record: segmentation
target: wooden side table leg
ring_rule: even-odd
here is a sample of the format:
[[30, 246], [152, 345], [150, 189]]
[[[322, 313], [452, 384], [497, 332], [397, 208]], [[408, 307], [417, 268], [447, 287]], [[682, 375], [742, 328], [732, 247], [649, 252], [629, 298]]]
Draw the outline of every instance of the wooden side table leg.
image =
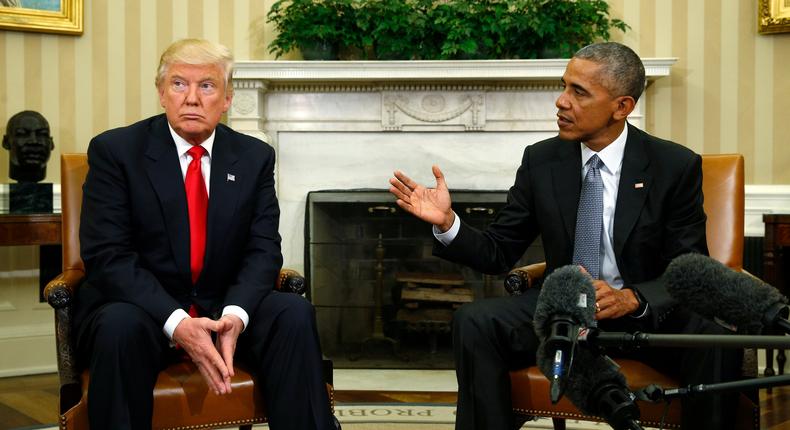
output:
[[[763, 250], [763, 262], [764, 280], [770, 284], [775, 285], [776, 274], [775, 257], [773, 250], [773, 237], [772, 228], [769, 228], [769, 224], [766, 224], [766, 235], [764, 239]], [[764, 371], [764, 376], [774, 376], [776, 373], [773, 368], [773, 349], [766, 349], [766, 367]], [[771, 393], [772, 389], [768, 387], [767, 392]]]

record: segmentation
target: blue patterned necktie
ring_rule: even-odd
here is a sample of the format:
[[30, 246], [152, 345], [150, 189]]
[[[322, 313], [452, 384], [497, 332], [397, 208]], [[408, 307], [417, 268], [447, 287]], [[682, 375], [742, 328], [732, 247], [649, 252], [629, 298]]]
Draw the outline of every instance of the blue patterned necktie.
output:
[[600, 168], [603, 164], [598, 155], [593, 155], [588, 161], [589, 168], [585, 177], [582, 187], [578, 208], [575, 235], [573, 262], [584, 267], [595, 280], [600, 278], [600, 253], [602, 230], [603, 206], [603, 186], [600, 172]]

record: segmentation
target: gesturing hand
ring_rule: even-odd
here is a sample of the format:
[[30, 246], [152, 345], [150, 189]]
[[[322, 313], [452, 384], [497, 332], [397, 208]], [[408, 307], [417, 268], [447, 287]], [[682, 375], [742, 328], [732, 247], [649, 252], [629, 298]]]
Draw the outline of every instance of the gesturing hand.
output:
[[177, 326], [173, 334], [173, 340], [179, 344], [187, 353], [198, 368], [210, 389], [217, 395], [230, 393], [230, 373], [225, 362], [211, 340], [211, 332], [226, 331], [227, 321], [217, 321], [207, 318], [184, 318]]
[[437, 226], [442, 232], [446, 231], [451, 227], [454, 220], [454, 214], [451, 209], [451, 198], [444, 177], [438, 166], [434, 165], [432, 169], [436, 182], [436, 188], [427, 188], [415, 182], [399, 170], [394, 172], [394, 177], [389, 180], [391, 186], [389, 191], [397, 198], [396, 202], [401, 208], [423, 220]]

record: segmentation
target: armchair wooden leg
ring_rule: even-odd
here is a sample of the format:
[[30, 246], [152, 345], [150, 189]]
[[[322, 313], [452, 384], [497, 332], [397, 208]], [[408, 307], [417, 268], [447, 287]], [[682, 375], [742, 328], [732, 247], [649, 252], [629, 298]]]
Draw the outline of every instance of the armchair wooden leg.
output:
[[566, 423], [565, 419], [561, 418], [552, 418], [552, 419], [554, 430], [566, 430]]

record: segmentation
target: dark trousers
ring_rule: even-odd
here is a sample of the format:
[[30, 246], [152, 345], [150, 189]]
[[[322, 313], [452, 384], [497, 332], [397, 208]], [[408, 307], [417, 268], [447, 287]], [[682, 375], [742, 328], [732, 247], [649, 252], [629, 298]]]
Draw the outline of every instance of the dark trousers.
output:
[[[533, 330], [532, 322], [539, 289], [533, 289], [520, 296], [488, 299], [467, 304], [455, 312], [453, 323], [453, 344], [458, 384], [458, 406], [456, 418], [456, 430], [513, 430], [516, 426], [516, 420], [511, 407], [511, 392], [509, 371], [535, 365], [535, 355], [539, 342]], [[651, 348], [640, 352], [628, 354], [628, 358], [635, 358], [678, 377], [682, 384], [710, 383], [739, 378], [743, 351], [737, 348], [728, 350], [705, 348]], [[682, 429], [733, 429], [738, 396], [734, 394], [703, 395], [683, 400]], [[678, 310], [656, 331], [664, 333], [720, 334], [726, 331], [716, 324], [689, 312]], [[604, 331], [651, 331], [639, 326], [643, 322], [626, 318], [600, 325]], [[575, 366], [584, 364], [576, 361]]]
[[[235, 361], [246, 365], [254, 374], [262, 392], [271, 429], [334, 430], [321, 364], [322, 359], [312, 305], [302, 297], [294, 294], [273, 292], [261, 301], [256, 311], [250, 315], [250, 322], [238, 340]], [[161, 326], [155, 323], [143, 309], [127, 303], [110, 303], [97, 308], [78, 329], [78, 356], [91, 372], [88, 406], [91, 429], [150, 429], [153, 409], [152, 392], [158, 373], [178, 354], [171, 348]]]

